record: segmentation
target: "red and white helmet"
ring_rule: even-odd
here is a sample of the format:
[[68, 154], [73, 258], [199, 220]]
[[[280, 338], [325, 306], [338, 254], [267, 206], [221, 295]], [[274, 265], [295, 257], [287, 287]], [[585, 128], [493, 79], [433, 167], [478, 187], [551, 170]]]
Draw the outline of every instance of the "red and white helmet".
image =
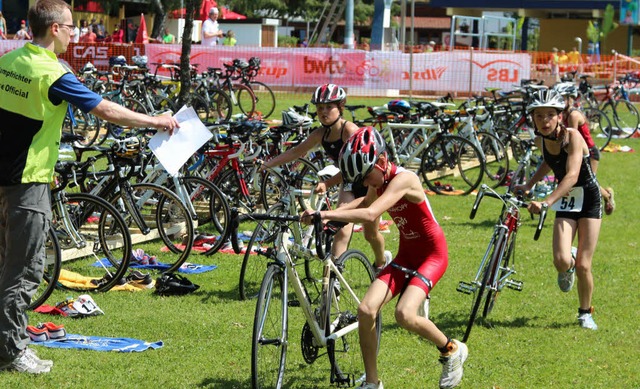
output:
[[320, 104], [325, 103], [340, 102], [346, 99], [346, 93], [344, 89], [334, 84], [325, 84], [318, 87], [314, 93], [311, 100], [311, 104]]
[[381, 134], [371, 126], [361, 128], [354, 134], [349, 139], [343, 146], [339, 158], [339, 166], [345, 182], [361, 182], [371, 171], [381, 155], [385, 152], [386, 147], [385, 142]]

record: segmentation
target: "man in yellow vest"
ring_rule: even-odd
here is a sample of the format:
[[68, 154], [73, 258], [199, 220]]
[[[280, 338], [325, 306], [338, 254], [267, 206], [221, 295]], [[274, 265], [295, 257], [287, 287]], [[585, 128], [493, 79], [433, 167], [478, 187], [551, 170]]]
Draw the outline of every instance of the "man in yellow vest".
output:
[[33, 34], [33, 41], [0, 57], [0, 370], [10, 370], [36, 374], [49, 372], [54, 362], [40, 359], [28, 346], [30, 339], [26, 330], [28, 320], [26, 309], [43, 276], [45, 232], [49, 229], [51, 217], [49, 186], [57, 159], [62, 125], [69, 103], [104, 120], [133, 127], [148, 127], [173, 131], [178, 125], [175, 119], [167, 116], [153, 117], [133, 112], [114, 103], [105, 100], [85, 87], [59, 63], [56, 55], [65, 52], [75, 28], [70, 7], [62, 0], [39, 0], [28, 10], [28, 18]]

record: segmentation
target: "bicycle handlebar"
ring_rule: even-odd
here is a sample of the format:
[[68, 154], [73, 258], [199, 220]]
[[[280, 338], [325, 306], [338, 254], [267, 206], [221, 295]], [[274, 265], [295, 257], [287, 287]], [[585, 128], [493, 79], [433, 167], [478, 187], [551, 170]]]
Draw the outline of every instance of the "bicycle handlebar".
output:
[[[474, 219], [478, 208], [482, 199], [485, 195], [489, 197], [500, 199], [505, 205], [508, 203], [520, 208], [524, 208], [528, 207], [529, 203], [521, 199], [517, 196], [511, 193], [507, 193], [503, 195], [498, 194], [485, 184], [484, 183], [478, 193], [470, 214], [470, 219]], [[548, 206], [544, 203], [540, 213], [537, 227], [534, 236], [534, 240], [538, 240], [545, 221], [548, 210]]]

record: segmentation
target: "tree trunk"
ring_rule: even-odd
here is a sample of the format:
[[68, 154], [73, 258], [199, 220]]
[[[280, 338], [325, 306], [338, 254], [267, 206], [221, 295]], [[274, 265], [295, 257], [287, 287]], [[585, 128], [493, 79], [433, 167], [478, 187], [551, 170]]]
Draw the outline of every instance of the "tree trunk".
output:
[[202, 0], [186, 0], [186, 7], [185, 26], [182, 37], [182, 50], [180, 60], [180, 83], [181, 81], [180, 93], [178, 101], [178, 109], [184, 105], [190, 103], [189, 93], [191, 85], [190, 68], [190, 53], [191, 49], [193, 24], [196, 8], [200, 6]]

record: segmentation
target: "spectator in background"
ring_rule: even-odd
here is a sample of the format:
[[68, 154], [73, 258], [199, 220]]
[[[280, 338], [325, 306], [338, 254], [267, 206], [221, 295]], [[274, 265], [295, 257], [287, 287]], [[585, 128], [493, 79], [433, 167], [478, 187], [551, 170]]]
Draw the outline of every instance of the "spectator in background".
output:
[[552, 47], [552, 52], [551, 57], [549, 62], [551, 73], [552, 78], [553, 76], [554, 82], [559, 82], [559, 60], [558, 49], [554, 47], [553, 49]]
[[132, 21], [129, 21], [127, 25], [127, 41], [128, 43], [135, 42], [137, 34], [137, 28]]
[[567, 54], [569, 64], [571, 65], [571, 70], [578, 70], [582, 61], [581, 55], [579, 51], [578, 51], [576, 47], [573, 47], [571, 51]]
[[176, 40], [174, 35], [170, 33], [169, 28], [167, 27], [164, 28], [164, 33], [162, 36], [162, 43], [169, 44], [174, 44]]
[[96, 35], [93, 30], [92, 28], [88, 28], [86, 33], [85, 34], [80, 36], [79, 41], [81, 43], [96, 43]]
[[435, 42], [433, 41], [429, 41], [425, 48], [425, 52], [433, 52], [435, 48]]
[[25, 20], [21, 20], [20, 28], [16, 33], [14, 36], [14, 39], [19, 40], [30, 40], [32, 39], [26, 27], [26, 24]]
[[223, 32], [219, 29], [219, 25], [217, 21], [219, 11], [217, 7], [212, 7], [209, 11], [209, 16], [206, 21], [203, 22], [202, 27], [202, 45], [211, 47], [217, 45], [218, 38], [223, 36]]
[[103, 23], [103, 19], [100, 19], [98, 23], [94, 24], [93, 29], [93, 31], [96, 35], [96, 40], [99, 41], [103, 41], [106, 37], [106, 29]]
[[80, 29], [77, 24], [77, 21], [74, 25], [73, 35], [71, 37], [70, 42], [75, 43], [79, 43], [80, 33]]
[[0, 11], [0, 40], [5, 40], [8, 38], [6, 37], [7, 31], [7, 24], [6, 20], [3, 15], [2, 11]]
[[560, 50], [558, 57], [559, 73], [564, 73], [568, 71], [567, 64], [568, 66], [569, 59], [565, 51], [566, 50]]
[[110, 37], [107, 39], [109, 42], [116, 43], [124, 43], [124, 31], [121, 29], [119, 24], [114, 25], [114, 30]]
[[78, 37], [80, 42], [80, 40], [84, 35], [88, 33], [90, 29], [88, 23], [86, 19], [81, 19], [80, 22], [80, 33]]
[[235, 34], [233, 30], [228, 30], [228, 31], [223, 41], [223, 45], [226, 46], [235, 46], [237, 42], [236, 37], [235, 39]]

